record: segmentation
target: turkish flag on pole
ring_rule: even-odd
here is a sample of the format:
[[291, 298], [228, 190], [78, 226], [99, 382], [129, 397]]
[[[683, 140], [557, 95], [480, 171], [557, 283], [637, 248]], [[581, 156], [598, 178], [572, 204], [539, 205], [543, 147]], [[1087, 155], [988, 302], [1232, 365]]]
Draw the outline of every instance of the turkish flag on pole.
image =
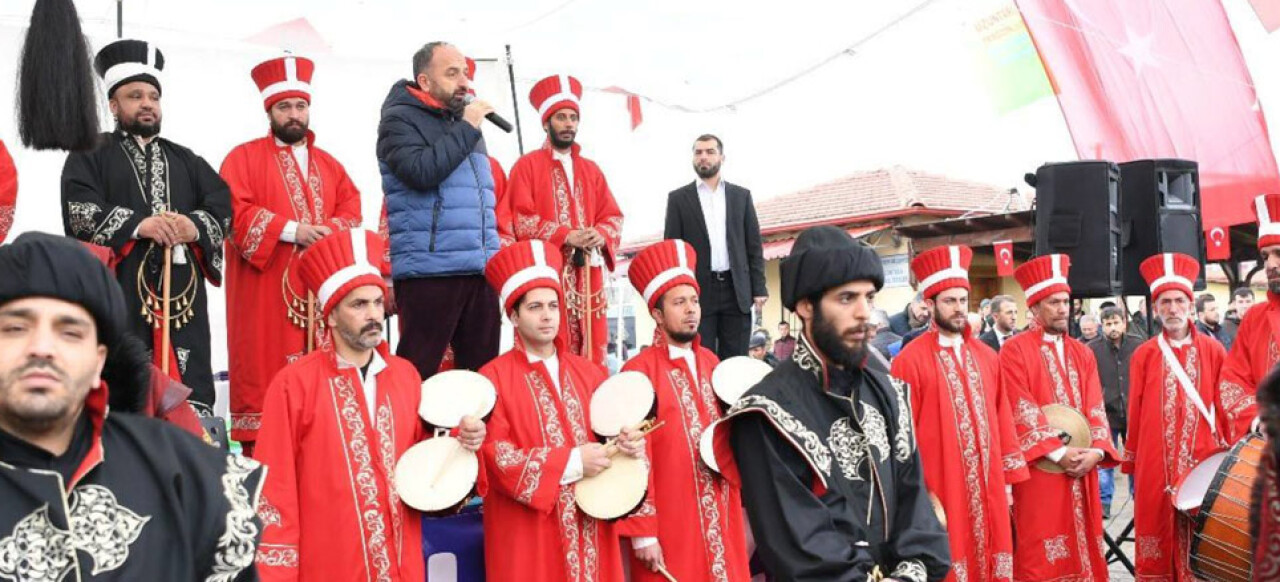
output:
[[998, 276], [1003, 277], [1012, 276], [1014, 273], [1014, 263], [1012, 251], [1012, 241], [1006, 240], [994, 242], [993, 244]]
[[1210, 261], [1217, 261], [1228, 260], [1230, 256], [1230, 241], [1228, 229], [1224, 227], [1219, 226], [1209, 229], [1206, 233], [1206, 259]]
[[1176, 2], [1113, 2], [1098, 0], [1015, 0], [1055, 90], [1078, 155], [1083, 159], [1101, 158], [1117, 162], [1154, 158], [1178, 158], [1198, 161], [1202, 194], [1203, 226], [1207, 232], [1215, 227], [1254, 222], [1251, 201], [1257, 194], [1280, 191], [1280, 181], [1265, 122], [1248, 69], [1220, 0], [1180, 0]]

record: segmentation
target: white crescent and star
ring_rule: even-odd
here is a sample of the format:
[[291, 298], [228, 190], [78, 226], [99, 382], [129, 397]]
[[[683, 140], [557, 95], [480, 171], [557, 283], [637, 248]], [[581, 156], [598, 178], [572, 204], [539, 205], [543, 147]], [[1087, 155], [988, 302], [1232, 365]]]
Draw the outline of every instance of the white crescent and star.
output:
[[1221, 227], [1216, 227], [1210, 230], [1209, 235], [1210, 239], [1215, 246], [1221, 246], [1225, 238], [1225, 230]]

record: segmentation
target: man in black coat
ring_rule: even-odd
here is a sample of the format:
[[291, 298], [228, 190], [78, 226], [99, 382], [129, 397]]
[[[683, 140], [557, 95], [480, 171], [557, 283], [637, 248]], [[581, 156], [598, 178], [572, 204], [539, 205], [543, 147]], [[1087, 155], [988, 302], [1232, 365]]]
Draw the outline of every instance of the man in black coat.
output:
[[[1087, 344], [1093, 353], [1097, 362], [1098, 373], [1103, 389], [1106, 413], [1114, 446], [1118, 446], [1119, 441], [1126, 435], [1129, 389], [1130, 363], [1133, 353], [1142, 342], [1138, 337], [1129, 334], [1122, 309], [1114, 305], [1103, 309], [1101, 313], [1103, 332]], [[1099, 484], [1104, 516], [1109, 518], [1111, 501], [1114, 493], [1114, 469], [1100, 469]]]
[[1003, 343], [1017, 333], [1016, 324], [1016, 314], [1017, 308], [1016, 303], [1010, 295], [999, 295], [991, 299], [991, 308], [992, 326], [978, 338], [998, 353]]
[[768, 296], [765, 281], [761, 234], [750, 190], [725, 182], [719, 174], [724, 159], [722, 141], [714, 135], [706, 134], [697, 138], [693, 147], [693, 164], [698, 180], [669, 193], [666, 211], [664, 238], [684, 240], [692, 245], [699, 258], [695, 275], [702, 292], [700, 299], [703, 315], [699, 329], [702, 345], [713, 351], [721, 360], [747, 354], [752, 307], [761, 308]]

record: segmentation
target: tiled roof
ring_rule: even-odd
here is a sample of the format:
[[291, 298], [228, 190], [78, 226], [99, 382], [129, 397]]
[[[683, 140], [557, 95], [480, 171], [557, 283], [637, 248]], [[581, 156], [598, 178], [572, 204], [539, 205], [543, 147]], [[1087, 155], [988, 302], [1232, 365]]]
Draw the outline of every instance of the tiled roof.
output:
[[[762, 233], [769, 235], [803, 225], [820, 222], [855, 223], [861, 219], [915, 209], [926, 212], [935, 211], [945, 215], [972, 212], [987, 214], [1020, 211], [1030, 207], [1021, 195], [1011, 194], [1008, 188], [958, 179], [893, 166], [888, 168], [857, 173], [795, 192], [756, 202], [756, 210]], [[650, 233], [624, 242], [622, 253], [641, 248], [660, 239], [662, 235]]]

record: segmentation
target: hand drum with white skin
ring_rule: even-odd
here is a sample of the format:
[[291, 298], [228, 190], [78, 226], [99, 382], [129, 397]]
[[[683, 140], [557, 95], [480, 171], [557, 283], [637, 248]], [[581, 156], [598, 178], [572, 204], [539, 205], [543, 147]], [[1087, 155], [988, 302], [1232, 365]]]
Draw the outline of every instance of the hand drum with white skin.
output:
[[[610, 454], [611, 466], [593, 477], [584, 478], [575, 484], [575, 494], [578, 506], [587, 515], [604, 520], [620, 519], [640, 507], [647, 491], [649, 468], [647, 459], [632, 457], [626, 454]], [[628, 371], [613, 376], [600, 385], [592, 395], [590, 409], [592, 430], [600, 437], [610, 439], [606, 444], [613, 450], [612, 440], [620, 434], [624, 428], [638, 425], [654, 417], [656, 401], [655, 392], [649, 379], [640, 372]]]
[[473, 452], [464, 449], [458, 439], [447, 435], [448, 430], [457, 427], [465, 416], [484, 417], [491, 412], [496, 402], [496, 391], [487, 378], [475, 372], [464, 370], [452, 370], [437, 374], [423, 382], [421, 403], [419, 409], [419, 416], [437, 430], [436, 436], [416, 444], [408, 449], [400, 458], [395, 469], [395, 480], [398, 493], [406, 504], [420, 511], [429, 513], [442, 512], [461, 505], [474, 490], [480, 468], [478, 456]]
[[757, 384], [774, 369], [763, 361], [746, 356], [735, 356], [720, 362], [712, 372], [712, 387], [717, 396], [728, 406], [732, 406], [745, 393]]

